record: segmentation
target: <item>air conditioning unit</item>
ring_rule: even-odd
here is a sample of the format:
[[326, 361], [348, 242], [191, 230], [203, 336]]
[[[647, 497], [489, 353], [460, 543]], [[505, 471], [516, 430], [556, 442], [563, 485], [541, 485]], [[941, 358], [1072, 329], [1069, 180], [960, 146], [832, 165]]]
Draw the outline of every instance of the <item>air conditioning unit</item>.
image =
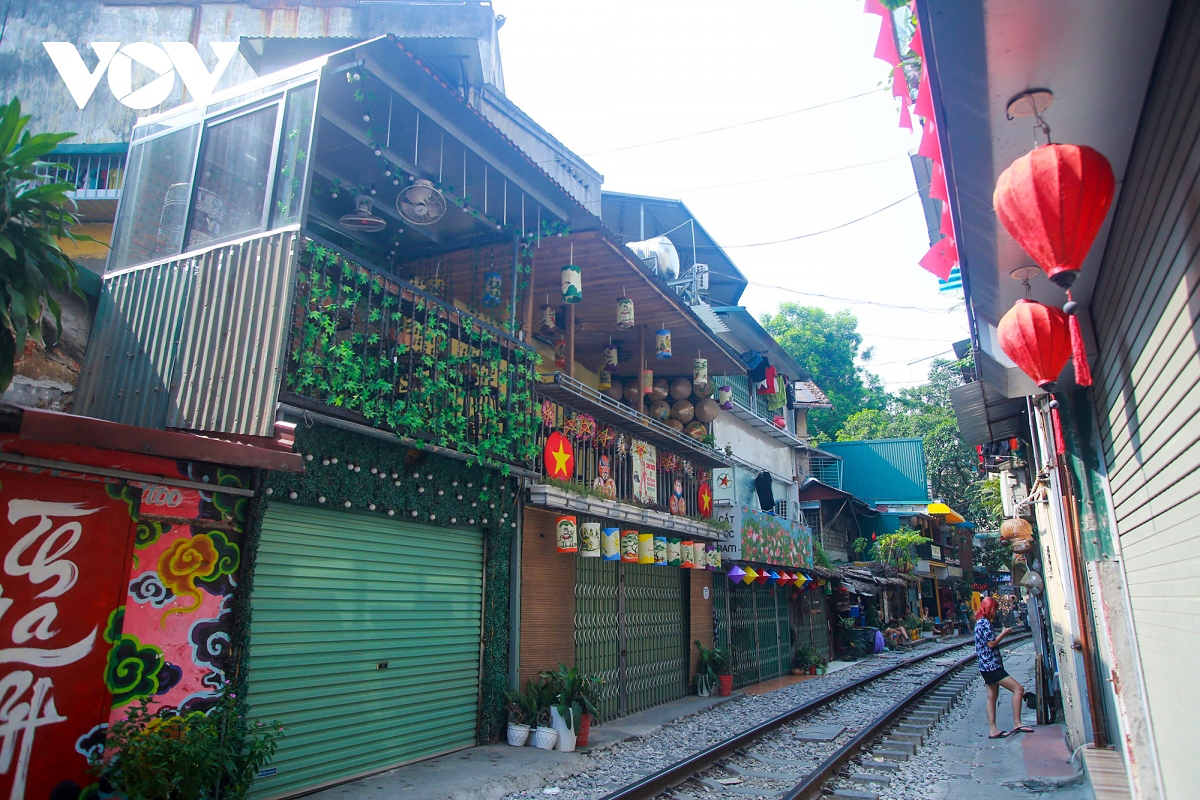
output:
[[[1017, 505], [1025, 500], [1029, 494], [1029, 490], [1022, 474], [1018, 471], [1004, 469], [999, 472], [1001, 497], [1004, 516], [1010, 518], [1017, 515]], [[1022, 510], [1022, 516], [1032, 516], [1032, 509], [1025, 506]]]

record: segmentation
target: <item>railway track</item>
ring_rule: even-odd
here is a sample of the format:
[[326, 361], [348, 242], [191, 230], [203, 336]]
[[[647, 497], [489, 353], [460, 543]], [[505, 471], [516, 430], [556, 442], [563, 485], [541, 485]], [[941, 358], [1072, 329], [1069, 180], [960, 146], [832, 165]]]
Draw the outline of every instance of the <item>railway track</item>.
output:
[[[823, 786], [862, 753], [862, 768], [850, 777], [863, 790], [838, 789], [833, 796], [856, 800], [867, 800], [876, 796], [870, 789], [886, 784], [900, 762], [915, 753], [928, 729], [945, 714], [975, 677], [974, 670], [965, 669], [975, 660], [973, 641], [967, 640], [904, 660], [805, 703], [605, 795], [601, 800], [647, 800], [660, 797], [684, 800], [755, 797], [809, 800], [820, 795]], [[1009, 640], [1016, 644], [1027, 636]]]

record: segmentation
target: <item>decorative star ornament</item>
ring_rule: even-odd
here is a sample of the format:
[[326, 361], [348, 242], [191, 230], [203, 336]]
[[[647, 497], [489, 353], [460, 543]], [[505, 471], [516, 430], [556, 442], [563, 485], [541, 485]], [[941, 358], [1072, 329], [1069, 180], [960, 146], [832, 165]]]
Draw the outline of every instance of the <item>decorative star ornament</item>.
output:
[[728, 474], [722, 474], [718, 479], [718, 481], [720, 488], [727, 489], [730, 485], [730, 478]]
[[574, 475], [574, 457], [573, 448], [569, 439], [558, 431], [553, 431], [547, 439], [544, 448], [544, 465], [548, 476], [560, 480], [571, 480]]

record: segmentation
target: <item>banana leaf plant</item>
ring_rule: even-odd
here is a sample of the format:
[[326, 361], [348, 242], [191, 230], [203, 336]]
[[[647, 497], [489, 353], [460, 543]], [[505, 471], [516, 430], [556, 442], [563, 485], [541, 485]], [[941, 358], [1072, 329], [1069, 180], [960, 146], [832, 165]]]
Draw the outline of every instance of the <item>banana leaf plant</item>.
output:
[[558, 671], [548, 671], [541, 673], [548, 686], [552, 688], [554, 699], [553, 705], [570, 730], [577, 731], [576, 721], [581, 720], [584, 713], [589, 714], [594, 720], [598, 720], [599, 714], [596, 705], [599, 699], [599, 689], [603, 682], [598, 679], [585, 675], [576, 667], [569, 668], [560, 663]]

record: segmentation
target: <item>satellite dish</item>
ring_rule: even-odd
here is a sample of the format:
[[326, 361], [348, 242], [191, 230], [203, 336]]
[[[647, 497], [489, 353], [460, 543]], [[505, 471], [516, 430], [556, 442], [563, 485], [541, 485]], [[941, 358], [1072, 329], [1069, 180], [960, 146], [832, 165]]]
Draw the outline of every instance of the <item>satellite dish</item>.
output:
[[346, 230], [364, 233], [375, 233], [386, 229], [386, 222], [383, 218], [372, 215], [372, 200], [366, 196], [359, 196], [355, 198], [356, 210], [339, 218], [339, 225]]
[[429, 180], [418, 179], [400, 192], [396, 200], [397, 211], [404, 220], [415, 225], [430, 225], [440, 220], [446, 211], [447, 205], [444, 197]]

